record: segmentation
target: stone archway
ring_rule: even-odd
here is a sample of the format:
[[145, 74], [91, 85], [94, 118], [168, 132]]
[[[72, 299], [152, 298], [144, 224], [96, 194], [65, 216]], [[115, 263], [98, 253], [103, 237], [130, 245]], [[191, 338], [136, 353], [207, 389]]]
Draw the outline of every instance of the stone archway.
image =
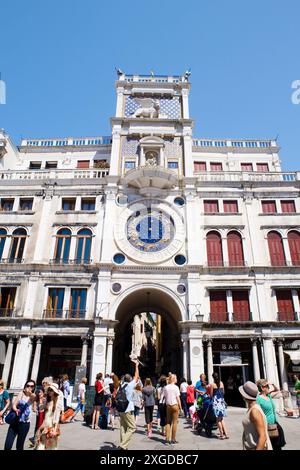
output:
[[[115, 331], [115, 337], [113, 353], [113, 371], [119, 375], [132, 371], [133, 365], [129, 357], [135, 346], [135, 331], [141, 326], [141, 339], [143, 347], [139, 355], [144, 365], [139, 368], [142, 379], [146, 376], [156, 377], [163, 373], [167, 374], [170, 370], [180, 377], [182, 373], [182, 350], [179, 323], [183, 318], [183, 307], [173, 293], [162, 287], [149, 284], [137, 287], [124, 294], [115, 311], [115, 318], [118, 322]], [[147, 326], [154, 319], [153, 328]], [[147, 335], [147, 329], [152, 331]]]

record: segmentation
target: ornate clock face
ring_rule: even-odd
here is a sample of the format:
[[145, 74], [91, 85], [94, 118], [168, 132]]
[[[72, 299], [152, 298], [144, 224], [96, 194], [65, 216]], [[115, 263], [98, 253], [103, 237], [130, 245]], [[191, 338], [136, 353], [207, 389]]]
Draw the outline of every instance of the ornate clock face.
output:
[[141, 251], [150, 253], [160, 251], [167, 247], [170, 244], [174, 237], [174, 232], [175, 232], [173, 219], [169, 216], [166, 215], [161, 211], [148, 208], [147, 210], [137, 211], [128, 218], [127, 225], [127, 238], [131, 245]]

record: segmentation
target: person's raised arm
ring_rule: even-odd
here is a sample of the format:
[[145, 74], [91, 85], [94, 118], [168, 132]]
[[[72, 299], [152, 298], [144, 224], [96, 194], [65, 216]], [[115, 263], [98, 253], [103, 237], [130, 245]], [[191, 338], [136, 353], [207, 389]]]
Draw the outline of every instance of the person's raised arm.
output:
[[137, 383], [139, 376], [139, 364], [137, 360], [135, 362], [135, 370], [134, 379]]

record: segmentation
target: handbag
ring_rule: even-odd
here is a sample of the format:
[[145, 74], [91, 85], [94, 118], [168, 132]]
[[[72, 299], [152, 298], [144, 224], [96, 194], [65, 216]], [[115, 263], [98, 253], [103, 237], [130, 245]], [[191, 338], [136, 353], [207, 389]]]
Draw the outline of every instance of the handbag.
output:
[[273, 424], [268, 424], [268, 433], [270, 438], [278, 437], [279, 435], [278, 426], [277, 428], [277, 423]]
[[10, 425], [16, 424], [18, 421], [18, 416], [16, 412], [12, 409], [8, 413], [5, 418], [5, 422]]

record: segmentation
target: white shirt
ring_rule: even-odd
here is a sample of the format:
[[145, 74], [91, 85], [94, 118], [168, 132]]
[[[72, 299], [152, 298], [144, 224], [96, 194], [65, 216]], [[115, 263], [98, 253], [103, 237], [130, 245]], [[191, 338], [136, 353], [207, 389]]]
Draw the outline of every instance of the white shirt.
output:
[[180, 393], [187, 393], [187, 389], [188, 385], [187, 382], [183, 382], [180, 386]]
[[177, 397], [180, 397], [180, 392], [178, 386], [174, 384], [168, 384], [168, 385], [164, 387], [162, 394], [165, 396], [166, 404], [167, 405], [174, 405], [178, 404], [177, 399]]
[[85, 398], [85, 395], [86, 387], [84, 383], [80, 383], [78, 387], [78, 398], [83, 399]]

